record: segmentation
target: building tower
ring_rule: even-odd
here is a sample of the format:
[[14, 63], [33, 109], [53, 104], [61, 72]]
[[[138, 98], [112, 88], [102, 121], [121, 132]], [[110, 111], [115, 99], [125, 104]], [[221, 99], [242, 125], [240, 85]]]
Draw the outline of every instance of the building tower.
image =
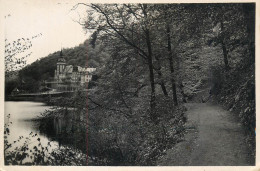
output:
[[60, 56], [57, 63], [57, 75], [59, 75], [63, 73], [66, 63], [66, 61], [63, 56], [62, 49], [60, 52]]
[[55, 71], [54, 79], [57, 81], [59, 81], [63, 78], [65, 77], [64, 72], [65, 67], [66, 63], [66, 61], [63, 56], [62, 49], [60, 52], [60, 56], [57, 62], [57, 69]]

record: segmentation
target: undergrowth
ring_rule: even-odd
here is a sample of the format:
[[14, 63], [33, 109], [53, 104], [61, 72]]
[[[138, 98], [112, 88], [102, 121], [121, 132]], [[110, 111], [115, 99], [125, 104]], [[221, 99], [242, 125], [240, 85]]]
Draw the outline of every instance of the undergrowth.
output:
[[254, 64], [246, 64], [241, 62], [234, 68], [226, 71], [223, 67], [219, 66], [212, 68], [213, 74], [213, 81], [212, 79], [213, 86], [211, 92], [216, 101], [222, 104], [230, 111], [231, 111], [239, 116], [241, 122], [244, 126], [247, 137], [246, 136], [246, 141], [248, 145], [250, 150], [251, 156], [255, 158], [255, 129], [256, 125], [255, 100], [255, 69]]

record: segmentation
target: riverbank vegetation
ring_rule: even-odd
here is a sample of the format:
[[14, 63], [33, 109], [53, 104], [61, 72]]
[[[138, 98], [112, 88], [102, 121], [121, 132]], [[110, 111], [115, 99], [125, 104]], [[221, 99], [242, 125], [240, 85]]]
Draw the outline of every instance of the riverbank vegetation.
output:
[[58, 148], [53, 148], [51, 142], [48, 142], [47, 145], [43, 145], [37, 133], [31, 132], [28, 136], [24, 137], [25, 136], [19, 136], [16, 141], [11, 142], [8, 138], [12, 133], [12, 130], [10, 130], [10, 126], [12, 123], [10, 118], [11, 116], [9, 113], [7, 116], [8, 122], [4, 126], [4, 154], [5, 156], [4, 161], [5, 165], [73, 165], [75, 166], [86, 165], [87, 156], [77, 149], [72, 148], [68, 146], [62, 146]]
[[[254, 156], [255, 144], [254, 130], [255, 126], [255, 79], [254, 28], [254, 4], [84, 4], [80, 3], [74, 6], [72, 10], [77, 10], [78, 6], [83, 5], [88, 7], [87, 18], [81, 18], [79, 22], [87, 32], [92, 34], [91, 38], [78, 47], [64, 50], [64, 56], [69, 64], [93, 66], [97, 67], [96, 79], [91, 81], [87, 92], [79, 90], [71, 97], [53, 99], [56, 109], [42, 113], [40, 131], [51, 136], [62, 145], [78, 150], [87, 156], [82, 165], [155, 165], [157, 158], [170, 148], [174, 148], [175, 144], [183, 140], [183, 136], [185, 132], [185, 109], [182, 103], [191, 102], [208, 102], [215, 98], [217, 103], [222, 103], [239, 116], [242, 122], [249, 133], [248, 143]], [[29, 83], [39, 83], [53, 75], [58, 55], [57, 52], [30, 65], [19, 71], [19, 79]], [[59, 165], [71, 164], [57, 159]], [[63, 156], [71, 156], [69, 152]], [[44, 164], [39, 162], [34, 164]]]
[[[84, 153], [88, 154], [89, 158], [87, 165], [154, 165], [155, 158], [162, 154], [163, 150], [173, 147], [173, 145], [182, 140], [184, 128], [183, 127], [184, 121], [183, 112], [183, 108], [176, 108], [172, 106], [172, 100], [162, 98], [160, 101], [161, 110], [157, 108], [157, 113], [165, 112], [165, 115], [158, 117], [158, 121], [155, 125], [149, 116], [149, 103], [143, 103], [143, 99], [139, 98], [134, 98], [135, 102], [128, 109], [124, 106], [117, 106], [109, 107], [109, 104], [102, 104], [102, 106], [97, 106], [99, 102], [99, 98], [108, 98], [108, 96], [98, 96], [88, 92], [87, 99], [85, 93], [79, 92], [72, 98], [64, 99], [60, 101], [61, 105], [57, 110], [46, 112], [41, 120], [42, 124], [40, 129], [43, 133], [47, 133], [53, 137], [63, 145], [68, 145], [80, 150]], [[70, 109], [66, 108], [69, 105], [73, 107]], [[128, 113], [130, 108], [132, 109], [132, 113]], [[166, 113], [173, 113], [173, 115], [167, 115]], [[131, 107], [135, 105], [135, 109]], [[88, 101], [87, 106], [85, 101]]]

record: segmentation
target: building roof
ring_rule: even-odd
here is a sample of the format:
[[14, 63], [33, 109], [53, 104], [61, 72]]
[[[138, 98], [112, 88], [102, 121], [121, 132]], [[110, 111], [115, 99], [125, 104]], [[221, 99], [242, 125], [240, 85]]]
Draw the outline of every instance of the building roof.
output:
[[67, 61], [63, 58], [59, 58], [58, 61], [58, 62], [62, 62], [65, 63]]
[[60, 56], [58, 60], [58, 62], [64, 62], [65, 64], [66, 61], [64, 57], [63, 56], [62, 49], [60, 52]]
[[63, 71], [65, 73], [79, 72], [83, 73], [88, 72], [94, 72], [92, 70], [94, 69], [90, 70], [88, 69], [90, 68], [86, 68], [78, 66], [67, 65], [67, 67], [66, 65]]
[[64, 68], [64, 72], [67, 73], [72, 73], [73, 71], [73, 66], [72, 65], [68, 65]]
[[87, 68], [88, 73], [89, 72], [93, 72], [96, 71], [96, 68]]

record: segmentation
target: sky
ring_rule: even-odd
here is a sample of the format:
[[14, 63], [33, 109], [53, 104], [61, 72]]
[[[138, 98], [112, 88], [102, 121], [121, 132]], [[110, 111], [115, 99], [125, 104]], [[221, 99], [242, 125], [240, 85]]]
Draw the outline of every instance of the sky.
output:
[[[28, 38], [32, 40], [32, 47], [26, 52], [33, 52], [27, 59], [27, 65], [35, 61], [40, 58], [44, 57], [53, 52], [58, 51], [62, 48], [67, 48], [74, 47], [85, 41], [89, 35], [82, 27], [83, 26], [72, 20], [78, 20], [79, 16], [84, 17], [86, 9], [84, 6], [80, 6], [76, 11], [71, 11], [72, 7], [77, 3], [75, 2], [66, 2], [64, 1], [60, 2], [55, 0], [53, 1], [5, 1], [5, 8], [3, 13], [4, 17], [4, 36], [7, 42], [12, 42], [18, 39], [24, 38], [26, 39]], [[31, 37], [38, 36], [35, 38]]]

